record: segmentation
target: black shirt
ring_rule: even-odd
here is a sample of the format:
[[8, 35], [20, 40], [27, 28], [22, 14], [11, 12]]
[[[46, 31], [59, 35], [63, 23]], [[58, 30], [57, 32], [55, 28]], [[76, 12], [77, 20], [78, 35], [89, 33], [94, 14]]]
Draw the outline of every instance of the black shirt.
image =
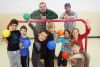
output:
[[15, 31], [11, 31], [11, 33], [10, 37], [7, 38], [8, 42], [7, 50], [10, 51], [15, 51], [20, 49], [19, 46], [20, 39], [19, 41], [19, 39], [21, 34], [20, 34], [19, 30], [13, 30]]

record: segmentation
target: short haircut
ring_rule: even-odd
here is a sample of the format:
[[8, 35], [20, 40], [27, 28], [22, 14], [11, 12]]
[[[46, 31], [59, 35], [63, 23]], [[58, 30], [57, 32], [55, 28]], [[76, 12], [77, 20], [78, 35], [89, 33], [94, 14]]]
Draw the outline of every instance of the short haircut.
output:
[[27, 32], [27, 27], [23, 25], [23, 26], [20, 27], [20, 31], [22, 29], [25, 29]]
[[42, 2], [38, 5], [43, 4], [45, 4], [46, 7], [46, 3], [44, 2]]
[[52, 22], [51, 22], [47, 24], [47, 29], [55, 28], [55, 24]]
[[43, 30], [37, 33], [40, 34], [43, 32], [45, 32], [48, 36], [49, 32], [47, 30]]

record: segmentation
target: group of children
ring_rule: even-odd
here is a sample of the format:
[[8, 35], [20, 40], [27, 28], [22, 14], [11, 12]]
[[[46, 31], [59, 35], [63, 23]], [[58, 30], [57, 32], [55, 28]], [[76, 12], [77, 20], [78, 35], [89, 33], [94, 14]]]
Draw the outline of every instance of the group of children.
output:
[[[63, 66], [63, 67], [67, 66], [68, 57], [67, 59], [66, 57], [66, 59], [62, 57], [62, 53], [63, 51], [67, 51], [69, 54], [70, 55], [69, 58], [71, 62], [72, 67], [84, 67], [84, 56], [87, 57], [87, 54], [84, 52], [82, 40], [84, 38], [88, 35], [90, 31], [90, 27], [89, 27], [88, 23], [85, 23], [86, 31], [84, 34], [80, 34], [79, 29], [75, 28], [71, 31], [67, 30], [64, 31], [64, 37], [61, 37], [57, 36], [55, 29], [55, 27], [54, 23], [48, 23], [46, 29], [47, 27], [47, 29], [40, 32], [37, 31], [35, 26], [30, 23], [28, 23], [30, 28], [33, 30], [34, 36], [34, 40], [32, 54], [32, 63], [33, 67], [54, 67], [55, 50], [56, 49], [52, 50], [51, 51], [48, 47], [47, 49], [47, 43], [50, 41], [55, 41], [56, 43], [61, 42], [62, 42], [61, 50], [58, 57], [57, 56], [58, 67]], [[18, 30], [16, 30], [18, 25], [18, 21], [16, 19], [12, 19], [7, 28], [8, 29], [11, 31], [11, 35], [10, 36], [6, 38], [8, 45], [7, 47], [7, 51], [10, 62], [11, 67], [29, 67], [29, 51], [28, 47], [32, 44], [31, 43], [27, 35], [27, 30], [26, 26], [21, 26], [20, 31]], [[25, 44], [24, 42], [25, 40], [28, 40], [28, 46], [26, 42]], [[26, 44], [27, 46], [25, 46]]]

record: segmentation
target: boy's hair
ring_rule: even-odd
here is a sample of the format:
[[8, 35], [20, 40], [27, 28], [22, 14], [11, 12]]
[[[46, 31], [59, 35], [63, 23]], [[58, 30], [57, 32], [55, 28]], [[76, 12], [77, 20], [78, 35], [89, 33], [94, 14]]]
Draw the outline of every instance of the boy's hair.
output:
[[18, 27], [18, 20], [16, 19], [12, 19], [8, 25], [7, 24], [7, 29], [9, 29], [9, 26], [13, 24], [16, 24]]
[[9, 24], [9, 25], [16, 24], [18, 25], [18, 20], [16, 19], [12, 19]]
[[71, 42], [71, 46], [75, 46], [73, 45], [79, 46], [79, 42], [76, 40], [72, 39]]
[[47, 24], [47, 29], [55, 28], [55, 24], [52, 22], [51, 24], [51, 22]]
[[20, 27], [20, 31], [22, 29], [25, 29], [27, 32], [27, 27], [23, 25], [23, 26]]
[[39, 35], [41, 33], [44, 32], [48, 35], [50, 33], [46, 30], [43, 30], [43, 31], [38, 32]]

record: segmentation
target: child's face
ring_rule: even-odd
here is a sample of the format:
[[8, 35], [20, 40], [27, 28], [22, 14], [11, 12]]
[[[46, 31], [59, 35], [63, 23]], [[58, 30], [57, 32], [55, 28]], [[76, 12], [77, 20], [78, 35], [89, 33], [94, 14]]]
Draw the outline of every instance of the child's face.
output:
[[38, 35], [38, 39], [41, 41], [45, 41], [46, 40], [48, 35], [46, 34], [48, 33], [42, 32], [39, 34]]
[[65, 38], [69, 38], [70, 35], [66, 30], [64, 34]]
[[18, 25], [16, 24], [11, 24], [10, 27], [12, 30], [16, 30]]
[[80, 32], [76, 29], [75, 28], [72, 32], [73, 37], [78, 37], [79, 33]]
[[47, 30], [51, 33], [54, 33], [55, 29], [56, 28], [51, 28]]
[[27, 31], [25, 29], [21, 29], [20, 31], [21, 35], [26, 35]]
[[79, 53], [80, 47], [76, 45], [73, 45], [72, 49], [73, 53]]

